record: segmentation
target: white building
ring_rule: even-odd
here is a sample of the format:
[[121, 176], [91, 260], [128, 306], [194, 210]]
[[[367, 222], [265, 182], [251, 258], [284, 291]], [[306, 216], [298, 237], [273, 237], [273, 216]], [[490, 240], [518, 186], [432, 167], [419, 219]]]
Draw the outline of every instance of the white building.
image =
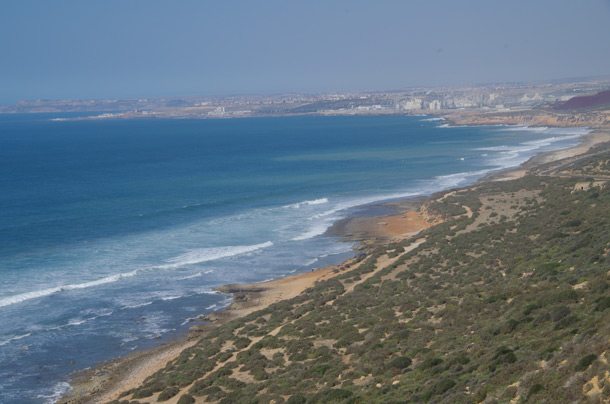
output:
[[421, 110], [423, 105], [423, 101], [421, 99], [417, 98], [411, 98], [413, 99], [406, 100], [401, 102], [400, 104], [402, 109], [405, 110]]
[[430, 101], [428, 105], [428, 109], [431, 110], [436, 111], [441, 109], [442, 107], [441, 101], [437, 100], [432, 100], [434, 101]]
[[224, 116], [225, 114], [225, 110], [224, 106], [218, 106], [213, 110], [208, 112], [208, 116]]

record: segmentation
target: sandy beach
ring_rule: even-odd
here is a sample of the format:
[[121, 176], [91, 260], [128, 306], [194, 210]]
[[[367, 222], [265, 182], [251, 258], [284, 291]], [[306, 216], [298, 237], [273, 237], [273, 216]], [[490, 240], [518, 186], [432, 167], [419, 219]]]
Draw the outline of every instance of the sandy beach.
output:
[[413, 235], [433, 224], [420, 213], [414, 209], [410, 209], [395, 215], [375, 217], [356, 217], [350, 218], [337, 222], [330, 230], [331, 233], [357, 241], [365, 243], [372, 242], [389, 242], [396, 239], [401, 239]]
[[[261, 309], [279, 301], [292, 298], [299, 295], [319, 281], [331, 278], [344, 271], [352, 268], [359, 263], [358, 258], [352, 258], [338, 265], [334, 265], [270, 281], [252, 284], [234, 284], [221, 287], [219, 291], [233, 295], [233, 302], [222, 311], [211, 313], [201, 318], [201, 322], [193, 326], [187, 335], [153, 349], [143, 351], [99, 365], [95, 368], [77, 374], [72, 381], [72, 391], [58, 402], [65, 403], [105, 402], [117, 399], [122, 392], [139, 386], [148, 377], [164, 367], [185, 349], [193, 345], [209, 331], [218, 325]], [[417, 233], [437, 223], [437, 219], [428, 217], [412, 201], [395, 205], [399, 213], [384, 216], [362, 217], [353, 217], [336, 223], [330, 230], [333, 234], [359, 241], [363, 245], [401, 240], [411, 237], [415, 240]], [[570, 149], [552, 152], [537, 156], [519, 167], [494, 174], [484, 180], [508, 180], [522, 177], [534, 168], [561, 160], [566, 161], [582, 155], [598, 144], [610, 141], [610, 134], [608, 130], [598, 129], [585, 136], [580, 144]], [[437, 195], [444, 195], [446, 191]]]

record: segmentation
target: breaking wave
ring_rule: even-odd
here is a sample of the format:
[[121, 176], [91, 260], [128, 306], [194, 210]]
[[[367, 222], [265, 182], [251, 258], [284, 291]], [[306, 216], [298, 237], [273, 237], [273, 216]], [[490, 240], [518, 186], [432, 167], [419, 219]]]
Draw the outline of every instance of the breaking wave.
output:
[[255, 251], [273, 246], [273, 242], [269, 241], [262, 243], [253, 245], [237, 246], [228, 246], [205, 248], [193, 250], [169, 260], [170, 264], [161, 265], [159, 268], [168, 269], [176, 268], [196, 264], [202, 263], [235, 256]]
[[124, 279], [133, 277], [142, 272], [157, 269], [174, 269], [189, 265], [212, 261], [219, 259], [226, 258], [256, 251], [274, 245], [270, 240], [262, 244], [239, 246], [230, 246], [206, 248], [194, 250], [169, 260], [168, 264], [139, 269], [123, 273], [116, 274], [95, 280], [80, 283], [68, 284], [18, 294], [2, 298], [0, 298], [0, 307], [3, 307], [36, 299], [67, 291], [83, 289], [110, 284]]
[[300, 208], [304, 206], [311, 206], [325, 204], [329, 202], [328, 198], [318, 198], [320, 199], [308, 200], [284, 206], [286, 208], [291, 208], [296, 209]]

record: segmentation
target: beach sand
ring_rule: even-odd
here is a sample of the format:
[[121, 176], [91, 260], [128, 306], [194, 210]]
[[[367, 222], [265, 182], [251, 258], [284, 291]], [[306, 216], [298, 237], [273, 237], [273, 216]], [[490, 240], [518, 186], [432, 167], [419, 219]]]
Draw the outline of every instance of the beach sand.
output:
[[335, 234], [343, 236], [356, 241], [390, 241], [396, 239], [401, 239], [414, 234], [433, 225], [423, 217], [422, 214], [414, 210], [408, 210], [399, 214], [377, 217], [355, 217], [347, 219], [336, 224], [331, 230]]
[[[118, 398], [121, 392], [137, 387], [148, 377], [164, 367], [170, 361], [174, 359], [184, 350], [203, 338], [208, 330], [238, 317], [247, 315], [279, 301], [297, 296], [319, 281], [331, 278], [342, 271], [348, 270], [357, 265], [358, 259], [354, 258], [339, 264], [266, 282], [243, 285], [228, 285], [221, 287], [219, 291], [233, 294], [233, 302], [224, 310], [208, 314], [203, 319], [206, 323], [193, 326], [187, 335], [174, 341], [152, 349], [139, 352], [102, 364], [92, 369], [81, 372], [72, 379], [73, 390], [58, 402], [62, 403], [107, 402]], [[331, 230], [333, 234], [360, 241], [364, 244], [384, 242], [411, 237], [421, 231], [435, 224], [435, 220], [416, 208], [412, 201], [399, 203], [400, 213], [385, 216], [367, 217], [355, 217], [336, 223]], [[581, 156], [596, 145], [610, 141], [610, 130], [597, 130], [586, 136], [582, 143], [573, 148], [544, 154], [536, 157], [516, 169], [507, 170], [489, 177], [485, 180], [507, 180], [524, 176], [532, 169], [540, 165]], [[437, 198], [448, 192], [436, 194]]]

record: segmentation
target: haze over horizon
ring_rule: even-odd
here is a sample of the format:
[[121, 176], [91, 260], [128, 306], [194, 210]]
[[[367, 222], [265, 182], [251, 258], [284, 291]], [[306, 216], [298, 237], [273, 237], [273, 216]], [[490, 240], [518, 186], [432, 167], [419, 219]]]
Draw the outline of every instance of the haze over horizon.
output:
[[416, 86], [457, 85], [489, 82], [550, 80], [571, 77], [604, 75], [610, 73], [610, 2], [603, 0], [579, 2], [542, 0], [537, 2], [439, 1], [383, 1], [379, 2], [351, 1], [293, 3], [274, 0], [259, 4], [243, 1], [229, 3], [188, 1], [168, 3], [156, 0], [136, 1], [50, 2], [27, 0], [4, 4], [0, 16], [0, 103], [12, 103], [20, 99], [95, 98], [117, 98], [268, 93], [385, 90]]

